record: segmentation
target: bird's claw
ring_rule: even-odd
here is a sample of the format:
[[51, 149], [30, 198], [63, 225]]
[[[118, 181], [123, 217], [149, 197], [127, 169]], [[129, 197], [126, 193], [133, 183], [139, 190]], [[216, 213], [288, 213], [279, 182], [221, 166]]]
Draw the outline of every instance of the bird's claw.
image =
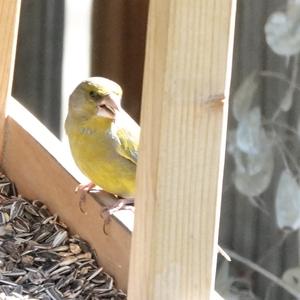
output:
[[80, 197], [79, 204], [79, 208], [82, 213], [86, 215], [87, 215], [87, 213], [84, 209], [83, 207], [86, 200], [85, 194], [81, 194]]
[[108, 234], [106, 230], [106, 226], [110, 223], [111, 217], [114, 213], [121, 210], [132, 209], [132, 206], [130, 206], [134, 203], [134, 199], [130, 198], [130, 199], [123, 198], [118, 200], [112, 205], [104, 208], [101, 213], [101, 217], [104, 219], [103, 230], [103, 231], [107, 236]]
[[92, 182], [91, 182], [87, 184], [79, 184], [75, 189], [75, 193], [79, 192], [80, 193], [79, 208], [82, 213], [86, 214], [88, 213], [84, 210], [83, 205], [85, 203], [86, 199], [86, 194], [92, 190], [95, 186], [96, 185]]

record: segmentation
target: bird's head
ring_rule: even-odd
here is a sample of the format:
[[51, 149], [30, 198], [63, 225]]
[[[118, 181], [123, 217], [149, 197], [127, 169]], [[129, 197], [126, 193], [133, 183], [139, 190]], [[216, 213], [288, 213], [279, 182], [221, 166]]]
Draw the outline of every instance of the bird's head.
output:
[[113, 81], [103, 77], [92, 77], [80, 83], [75, 89], [71, 95], [69, 101], [69, 112], [79, 117], [88, 118], [96, 115], [105, 118], [114, 120], [118, 111], [120, 111], [121, 107], [122, 90], [120, 86]]

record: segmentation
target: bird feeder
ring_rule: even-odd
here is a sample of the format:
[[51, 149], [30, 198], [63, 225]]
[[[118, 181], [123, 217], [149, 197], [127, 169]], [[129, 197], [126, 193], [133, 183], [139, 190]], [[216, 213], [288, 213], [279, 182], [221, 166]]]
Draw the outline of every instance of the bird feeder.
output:
[[[108, 235], [103, 234], [103, 221], [100, 216], [101, 205], [89, 195], [85, 207], [86, 214], [81, 213], [78, 207], [78, 196], [73, 192], [78, 183], [67, 170], [69, 167], [61, 144], [43, 125], [15, 100], [10, 97], [17, 34], [20, 5], [20, 1], [16, 0], [10, 1], [0, 0], [0, 91], [1, 115], [0, 119], [1, 157], [1, 168], [4, 172], [16, 185], [21, 195], [30, 199], [38, 199], [47, 205], [51, 212], [57, 213], [68, 226], [72, 232], [78, 234], [87, 241], [95, 249], [100, 263], [108, 272], [114, 276], [119, 287], [126, 290], [128, 274], [130, 243], [130, 231], [124, 224], [114, 218], [108, 228]], [[99, 196], [98, 201], [109, 201], [111, 197], [104, 193]]]
[[20, 4], [19, 0], [0, 0], [0, 142], [1, 168], [16, 184], [20, 193], [27, 198], [41, 200], [67, 224], [70, 230], [77, 233], [94, 247], [102, 266], [115, 277], [119, 287], [126, 290], [128, 285], [129, 299], [215, 299], [212, 292], [216, 265], [216, 251], [226, 127], [228, 86], [232, 42], [234, 1], [185, 0], [171, 1], [150, 0], [149, 10], [141, 121], [142, 128], [137, 177], [137, 187], [135, 227], [131, 244], [131, 231], [121, 218], [114, 218], [109, 226], [108, 235], [103, 232], [103, 222], [99, 215], [101, 204], [111, 200], [111, 196], [101, 192], [97, 197], [88, 196], [85, 208], [87, 214], [82, 214], [77, 204], [78, 198], [73, 192], [78, 183], [68, 170], [60, 143], [49, 131], [16, 101], [10, 98]]

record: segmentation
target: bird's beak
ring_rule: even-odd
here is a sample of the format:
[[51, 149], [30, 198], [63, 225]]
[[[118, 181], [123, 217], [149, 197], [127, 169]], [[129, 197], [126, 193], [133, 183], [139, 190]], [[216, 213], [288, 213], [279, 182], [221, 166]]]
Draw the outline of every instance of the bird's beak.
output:
[[97, 115], [103, 117], [111, 119], [115, 119], [117, 111], [121, 110], [120, 109], [116, 102], [108, 95], [101, 99], [97, 102]]

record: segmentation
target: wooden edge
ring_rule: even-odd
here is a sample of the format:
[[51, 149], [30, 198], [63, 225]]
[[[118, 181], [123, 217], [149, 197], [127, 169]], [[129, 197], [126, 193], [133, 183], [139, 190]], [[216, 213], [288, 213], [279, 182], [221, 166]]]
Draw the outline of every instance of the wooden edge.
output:
[[112, 275], [116, 278], [118, 287], [127, 290], [130, 245], [131, 239], [131, 231], [133, 224], [133, 212], [127, 211], [120, 212], [110, 223], [107, 228], [108, 236], [103, 233], [103, 220], [100, 216], [103, 205], [107, 205], [115, 201], [112, 196], [102, 191], [93, 196], [88, 195], [84, 207], [86, 215], [81, 212], [78, 205], [79, 197], [73, 192], [78, 183], [77, 179], [81, 180], [84, 178], [75, 167], [70, 158], [66, 155], [61, 142], [55, 137], [35, 118], [15, 100], [11, 98], [8, 104], [8, 115], [6, 119], [2, 168], [9, 178], [15, 182], [20, 193], [30, 199], [38, 199], [45, 203], [53, 213], [57, 213], [68, 226], [72, 232], [76, 233], [89, 242], [96, 251], [101, 265]]
[[0, 0], [0, 66], [0, 160], [2, 153], [3, 137], [5, 117], [5, 107], [7, 98], [11, 91], [14, 63], [15, 54], [17, 37], [19, 17], [21, 0]]

